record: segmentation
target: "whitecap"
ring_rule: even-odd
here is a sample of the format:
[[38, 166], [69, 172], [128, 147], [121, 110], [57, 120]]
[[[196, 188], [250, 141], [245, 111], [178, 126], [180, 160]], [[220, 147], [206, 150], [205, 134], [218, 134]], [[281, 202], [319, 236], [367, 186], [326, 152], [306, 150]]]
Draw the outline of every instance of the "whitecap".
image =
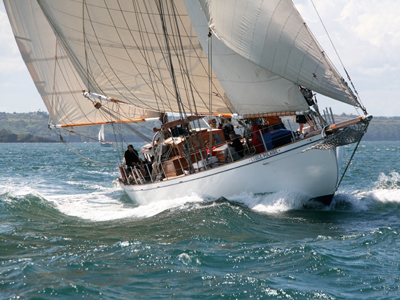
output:
[[173, 199], [168, 199], [159, 201], [145, 205], [137, 206], [128, 206], [124, 203], [103, 193], [97, 192], [91, 192], [93, 193], [69, 195], [56, 195], [48, 196], [45, 198], [54, 203], [55, 207], [64, 214], [92, 221], [108, 221], [129, 218], [148, 218], [170, 209], [182, 207], [189, 202], [195, 202], [204, 201], [202, 198], [195, 195], [191, 196]]
[[305, 203], [309, 199], [305, 195], [297, 194], [292, 192], [284, 191], [279, 192], [266, 194], [261, 194], [243, 193], [239, 195], [233, 196], [228, 198], [228, 200], [240, 203], [255, 211], [265, 213], [277, 213], [297, 209], [301, 209]]

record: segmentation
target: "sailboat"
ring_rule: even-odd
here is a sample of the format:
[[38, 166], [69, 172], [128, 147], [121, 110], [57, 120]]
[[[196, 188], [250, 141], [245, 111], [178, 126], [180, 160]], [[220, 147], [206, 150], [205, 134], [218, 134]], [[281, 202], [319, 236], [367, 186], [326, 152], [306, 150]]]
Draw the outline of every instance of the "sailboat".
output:
[[105, 141], [104, 126], [104, 124], [102, 124], [99, 131], [98, 135], [98, 139], [101, 146], [104, 147], [109, 147], [113, 146], [113, 143], [108, 141]]
[[[354, 145], [354, 154], [372, 118], [363, 105], [349, 77], [350, 85], [331, 62], [316, 40], [291, 0], [253, 0], [239, 1], [217, 0], [138, 0], [134, 1], [56, 0], [3, 0], [22, 56], [51, 117], [51, 127], [62, 135], [63, 130], [72, 131], [83, 126], [111, 124], [116, 132], [121, 127], [131, 130], [147, 142], [139, 152], [141, 157], [120, 154], [119, 183], [133, 201], [144, 204], [169, 198], [195, 194], [216, 199], [244, 193], [260, 194], [287, 191], [329, 205], [338, 188], [353, 155], [345, 160], [343, 156], [343, 146]], [[316, 99], [318, 94], [354, 107], [359, 117], [337, 123], [329, 107], [320, 111]], [[307, 128], [301, 133], [284, 120], [300, 116], [305, 119]], [[134, 124], [159, 120], [151, 135], [142, 133]], [[124, 148], [128, 145], [123, 138], [120, 146]], [[221, 127], [214, 126], [214, 119]]]

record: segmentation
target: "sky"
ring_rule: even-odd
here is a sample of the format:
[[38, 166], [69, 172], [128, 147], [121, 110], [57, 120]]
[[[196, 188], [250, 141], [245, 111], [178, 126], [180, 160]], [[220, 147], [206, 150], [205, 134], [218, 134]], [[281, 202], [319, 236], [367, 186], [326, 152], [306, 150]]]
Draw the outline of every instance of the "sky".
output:
[[[370, 114], [377, 116], [400, 116], [400, 19], [398, 15], [400, 11], [400, 0], [294, 0], [296, 6], [319, 42], [341, 74], [345, 74], [341, 65], [342, 61], [354, 84], [362, 102]], [[18, 50], [5, 10], [3, 2], [0, 0], [0, 112], [18, 112], [47, 111], [36, 89]], [[355, 109], [345, 104], [327, 102], [325, 97], [317, 96], [320, 108], [327, 106], [332, 107], [333, 112], [337, 114], [346, 113], [355, 113]], [[329, 34], [328, 38], [312, 4], [313, 2]], [[330, 37], [340, 57], [340, 61], [329, 41]]]

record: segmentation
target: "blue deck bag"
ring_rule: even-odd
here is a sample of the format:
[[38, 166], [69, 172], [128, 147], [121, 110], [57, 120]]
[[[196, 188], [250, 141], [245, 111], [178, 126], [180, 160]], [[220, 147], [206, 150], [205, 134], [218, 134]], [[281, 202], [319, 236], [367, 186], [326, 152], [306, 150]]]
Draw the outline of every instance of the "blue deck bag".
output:
[[277, 147], [290, 143], [292, 140], [292, 135], [290, 131], [285, 129], [279, 129], [269, 132], [265, 133], [263, 136], [267, 149], [270, 150]]

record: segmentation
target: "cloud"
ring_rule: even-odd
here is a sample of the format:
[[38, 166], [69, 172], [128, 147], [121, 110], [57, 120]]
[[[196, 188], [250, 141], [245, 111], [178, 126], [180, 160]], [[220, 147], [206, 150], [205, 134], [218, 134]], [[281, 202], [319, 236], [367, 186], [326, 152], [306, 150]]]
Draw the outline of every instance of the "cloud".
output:
[[6, 76], [11, 73], [18, 73], [18, 72], [27, 70], [25, 65], [21, 57], [16, 56], [2, 55], [0, 53], [0, 72], [1, 74]]
[[46, 110], [44, 104], [31, 79], [17, 46], [4, 6], [3, 1], [0, 1], [0, 94], [2, 95], [2, 99], [6, 99], [9, 101], [1, 101], [0, 112], [25, 112], [41, 110]]
[[[398, 15], [400, 12], [400, 1], [396, 0], [332, 0], [328, 1], [322, 0], [313, 0], [316, 8], [324, 23], [336, 47], [340, 49], [345, 49], [351, 47], [358, 55], [363, 53], [362, 49], [377, 49], [385, 55], [397, 60], [399, 59], [397, 53], [400, 46], [400, 19]], [[297, 0], [298, 8], [305, 17], [306, 21], [320, 42], [328, 41], [326, 35], [313, 6], [309, 0]]]
[[367, 5], [364, 1], [348, 1], [341, 13], [340, 17], [340, 21], [344, 22], [356, 35], [360, 39], [368, 42], [373, 45], [381, 47], [384, 52], [385, 50], [400, 46], [400, 19], [398, 15], [400, 11], [400, 1], [386, 0], [370, 0]]
[[[323, 21], [332, 40], [364, 103], [369, 111], [377, 115], [384, 115], [389, 116], [400, 115], [400, 105], [396, 104], [400, 95], [400, 57], [398, 53], [400, 46], [400, 0], [329, 0], [313, 0], [316, 8]], [[330, 42], [310, 0], [295, 0], [296, 5], [310, 28], [341, 73], [341, 65]]]
[[26, 70], [26, 67], [22, 59], [10, 26], [9, 21], [2, 2], [0, 2], [0, 76], [3, 75], [5, 79], [11, 73], [17, 73]]
[[[1, 1], [0, 5], [0, 55], [3, 61], [8, 58], [16, 58], [20, 57], [20, 54], [13, 35], [12, 32], [7, 15], [5, 13], [3, 4]], [[4, 10], [1, 10], [2, 6]]]

